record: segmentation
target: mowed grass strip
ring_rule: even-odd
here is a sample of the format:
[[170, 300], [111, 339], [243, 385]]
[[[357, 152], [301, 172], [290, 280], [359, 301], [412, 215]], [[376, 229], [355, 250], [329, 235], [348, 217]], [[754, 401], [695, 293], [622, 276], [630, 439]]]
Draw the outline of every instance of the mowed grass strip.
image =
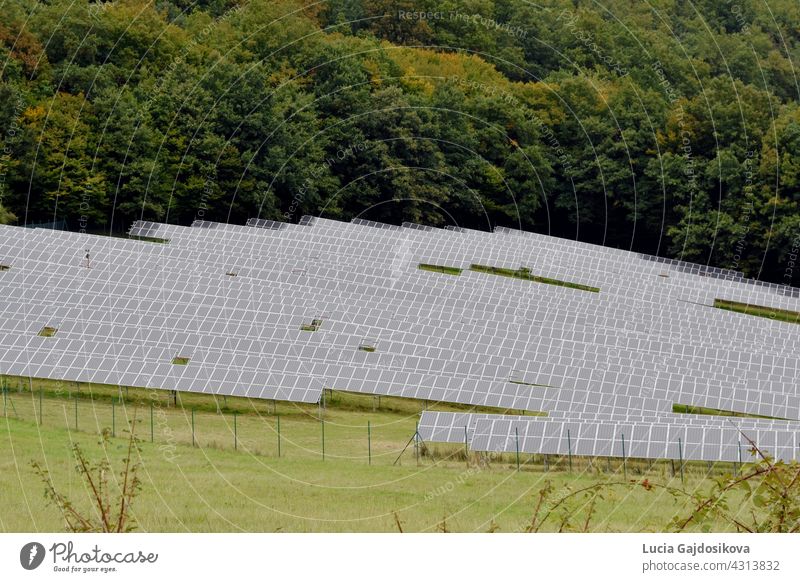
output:
[[524, 267], [516, 270], [477, 264], [471, 264], [470, 270], [478, 272], [524, 280], [540, 283], [564, 287], [596, 293], [600, 293], [600, 288], [591, 286], [544, 277], [532, 274], [530, 270]]
[[128, 235], [127, 238], [138, 241], [145, 242], [160, 244], [169, 244], [170, 241], [171, 240], [157, 237], [151, 237], [135, 235]]
[[422, 263], [417, 266], [421, 270], [451, 275], [457, 276], [461, 274], [463, 270], [460, 268], [440, 265], [426, 264]]
[[[86, 399], [98, 402], [137, 403], [144, 406], [150, 403], [157, 407], [168, 408], [176, 406], [201, 412], [248, 414], [259, 416], [319, 417], [319, 405], [313, 404], [256, 399], [197, 392], [173, 392], [166, 390], [33, 378], [0, 375], [0, 389], [5, 388], [9, 394], [15, 397], [25, 394], [30, 399], [42, 392], [44, 398], [69, 399]], [[510, 414], [545, 415], [541, 413], [494, 407], [423, 400], [393, 396], [381, 396], [326, 389], [324, 393], [324, 403], [341, 411], [350, 411], [392, 413], [417, 416], [424, 410], [451, 412], [466, 412]]]
[[744, 418], [755, 418], [775, 420], [788, 420], [775, 417], [767, 416], [710, 408], [690, 405], [686, 405], [674, 403], [672, 409], [673, 412], [678, 413], [705, 415], [722, 416]]
[[750, 304], [720, 299], [714, 299], [714, 307], [730, 311], [786, 322], [800, 324], [800, 312]]

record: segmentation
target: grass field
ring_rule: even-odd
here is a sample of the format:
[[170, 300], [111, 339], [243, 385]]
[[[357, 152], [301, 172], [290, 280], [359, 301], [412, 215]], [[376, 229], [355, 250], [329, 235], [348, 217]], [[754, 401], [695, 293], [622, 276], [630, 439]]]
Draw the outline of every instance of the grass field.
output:
[[[383, 397], [379, 405], [372, 397], [332, 393], [324, 411], [325, 459], [322, 455], [322, 426], [319, 407], [231, 399], [220, 402], [209, 396], [184, 394], [176, 407], [165, 392], [125, 390], [44, 382], [21, 391], [13, 384], [5, 396], [0, 468], [0, 531], [62, 531], [64, 526], [57, 508], [44, 502], [44, 486], [31, 467], [32, 460], [47, 466], [56, 485], [80, 507], [90, 507], [89, 495], [75, 470], [72, 443], [80, 443], [93, 459], [107, 455], [112, 462], [125, 455], [129, 422], [136, 415], [136, 434], [140, 441], [143, 488], [134, 505], [134, 516], [141, 531], [399, 531], [521, 531], [530, 523], [539, 491], [548, 480], [561, 492], [601, 481], [624, 482], [620, 460], [576, 459], [571, 473], [565, 460], [523, 454], [519, 473], [514, 456], [491, 457], [464, 453], [463, 446], [433, 445], [416, 457], [413, 445], [400, 455], [413, 433], [423, 402]], [[592, 531], [664, 531], [673, 515], [686, 513], [686, 508], [663, 491], [648, 491], [633, 483], [598, 501]], [[640, 481], [646, 475], [649, 481], [679, 486], [681, 481], [664, 462], [655, 465], [629, 460], [625, 467], [629, 481]], [[708, 484], [705, 465], [686, 466], [685, 485], [688, 490]], [[105, 449], [99, 447], [97, 432], [114, 424], [116, 435]], [[154, 402], [152, 441], [150, 429], [150, 402]], [[278, 416], [281, 424], [281, 449], [278, 457]], [[75, 401], [78, 405], [78, 431], [75, 427]], [[195, 409], [193, 447], [191, 409]]]

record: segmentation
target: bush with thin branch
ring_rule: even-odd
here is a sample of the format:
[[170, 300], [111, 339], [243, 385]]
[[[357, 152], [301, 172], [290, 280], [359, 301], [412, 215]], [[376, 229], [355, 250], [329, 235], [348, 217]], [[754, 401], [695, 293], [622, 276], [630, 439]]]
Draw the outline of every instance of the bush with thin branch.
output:
[[597, 503], [616, 491], [642, 487], [647, 491], [662, 491], [671, 495], [676, 502], [688, 503], [689, 509], [686, 515], [677, 515], [664, 528], [676, 532], [693, 530], [710, 531], [715, 528], [724, 527], [740, 532], [759, 532], [792, 533], [800, 531], [800, 462], [776, 461], [760, 449], [753, 440], [741, 433], [749, 443], [755, 462], [744, 465], [741, 473], [734, 475], [728, 473], [711, 480], [711, 486], [691, 491], [676, 486], [653, 483], [649, 479], [625, 481], [603, 481], [575, 489], [568, 487], [559, 495], [549, 481], [536, 494], [531, 520], [523, 531], [538, 532], [544, 530], [592, 532], [592, 521], [597, 512]]
[[[49, 472], [37, 460], [31, 463], [34, 470], [44, 483], [46, 499], [60, 510], [64, 518], [67, 530], [76, 533], [119, 533], [132, 531], [137, 527], [130, 511], [133, 501], [141, 489], [141, 481], [137, 474], [142, 464], [137, 460], [139, 452], [134, 433], [135, 421], [134, 415], [126, 452], [119, 474], [119, 488], [110, 486], [109, 479], [113, 471], [106, 454], [100, 461], [92, 461], [80, 445], [75, 443], [72, 448], [76, 463], [76, 470], [84, 481], [92, 502], [91, 509], [84, 510], [80, 508], [64, 494], [58, 491]], [[103, 429], [99, 442], [102, 450], [106, 453], [110, 439], [110, 429]]]
[[[714, 520], [719, 519], [729, 524], [738, 532], [750, 532], [795, 533], [800, 531], [800, 463], [777, 461], [759, 449], [755, 442], [743, 434], [751, 447], [751, 454], [759, 460], [739, 475], [724, 475], [714, 480], [710, 490], [694, 493], [690, 496], [694, 504], [689, 515], [676, 517], [670, 524], [675, 531], [685, 531], [693, 525], [708, 532]], [[740, 500], [734, 506], [731, 502], [731, 498], [738, 493]]]

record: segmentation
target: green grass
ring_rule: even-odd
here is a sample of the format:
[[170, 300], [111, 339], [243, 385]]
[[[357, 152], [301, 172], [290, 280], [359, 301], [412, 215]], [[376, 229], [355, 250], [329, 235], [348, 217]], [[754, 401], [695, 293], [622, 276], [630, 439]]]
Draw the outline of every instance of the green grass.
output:
[[41, 337], [52, 337], [56, 334], [57, 330], [58, 329], [53, 327], [47, 326], [45, 326], [39, 331], [37, 335]]
[[[46, 400], [53, 399], [60, 402], [77, 400], [89, 403], [111, 405], [112, 400], [118, 404], [147, 406], [151, 403], [157, 408], [170, 409], [173, 405], [173, 391], [31, 378], [0, 375], [0, 387], [7, 390], [10, 401], [38, 399], [40, 391]], [[393, 396], [377, 396], [326, 389], [323, 396], [326, 404], [342, 411], [371, 412], [375, 410], [406, 415], [418, 415], [422, 410], [508, 414], [547, 415], [542, 412], [522, 411], [495, 407], [420, 400]], [[198, 393], [176, 392], [178, 406], [188, 410], [193, 409], [198, 412], [225, 413], [260, 416], [317, 417], [319, 410], [318, 405], [236, 397], [229, 397]]]
[[323, 323], [321, 319], [313, 319], [311, 324], [302, 324], [299, 330], [304, 331], [316, 332], [320, 328]]
[[[558, 286], [566, 287], [579, 290], [599, 293], [600, 288], [534, 275], [526, 268], [522, 268], [515, 270], [476, 264], [472, 264], [469, 269], [472, 271], [502, 276]], [[450, 266], [427, 264], [422, 263], [417, 266], [421, 270], [458, 276], [462, 273], [463, 269]]]
[[419, 264], [418, 268], [422, 270], [457, 276], [461, 274], [463, 270], [461, 268], [429, 264]]
[[530, 281], [569, 288], [596, 293], [600, 292], [600, 288], [560, 280], [534, 275], [532, 274], [530, 270], [524, 267], [516, 270], [509, 269], [476, 264], [471, 264], [470, 270], [478, 272]]
[[[501, 531], [520, 531], [530, 521], [537, 492], [548, 479], [558, 488], [586, 486], [601, 479], [623, 480], [621, 460], [573, 458], [574, 473], [569, 472], [568, 458], [548, 457], [546, 468], [542, 455], [521, 455], [521, 472], [516, 472], [516, 455], [465, 454], [463, 445], [423, 444], [418, 461], [409, 442], [423, 407], [430, 409], [492, 411], [496, 410], [437, 404], [401, 398], [365, 396], [339, 392], [327, 393], [324, 412], [325, 461], [322, 457], [322, 425], [318, 406], [179, 393], [179, 406], [172, 406], [169, 392], [35, 380], [22, 386], [19, 379], [5, 379], [8, 389], [2, 402], [3, 452], [0, 458], [0, 531], [60, 531], [63, 525], [56, 509], [43, 503], [44, 487], [31, 470], [30, 461], [45, 462], [57, 486], [84, 508], [89, 498], [75, 470], [70, 445], [79, 441], [95, 459], [106, 453], [113, 461], [124, 454], [127, 432], [134, 418], [141, 445], [143, 489], [133, 508], [142, 531], [396, 531], [395, 511], [405, 531], [436, 531], [444, 520], [450, 531], [487, 531], [493, 522]], [[598, 503], [597, 529], [615, 531], [662, 531], [671, 517], [685, 508], [669, 496], [634, 486]], [[669, 464], [627, 460], [627, 478], [679, 485]], [[708, 484], [705, 464], [686, 464], [687, 488]], [[104, 453], [95, 442], [102, 429], [113, 425], [115, 436]], [[278, 457], [278, 417], [280, 421], [281, 449]], [[192, 408], [195, 432], [192, 446]], [[715, 470], [731, 468], [721, 463]]]
[[714, 299], [714, 307], [726, 310], [770, 319], [780, 321], [798, 324], [800, 321], [800, 312], [780, 309], [720, 299]]
[[190, 358], [186, 357], [183, 357], [177, 356], [173, 358], [171, 363], [175, 365], [186, 365], [190, 362]]
[[[140, 531], [296, 531], [397, 531], [395, 512], [405, 531], [436, 531], [444, 521], [450, 531], [487, 531], [493, 523], [501, 531], [520, 531], [529, 523], [537, 492], [548, 479], [559, 489], [585, 486], [603, 478], [622, 480], [617, 467], [601, 477], [602, 463], [594, 470], [572, 475], [564, 471], [544, 473], [541, 467], [525, 467], [518, 473], [504, 464], [487, 466], [443, 461], [436, 465], [424, 461], [419, 467], [408, 453], [397, 467], [388, 462], [399, 452], [396, 442], [378, 441], [372, 466], [363, 458], [342, 457], [332, 441], [326, 461], [302, 455], [297, 443], [281, 457], [257, 454], [243, 446], [236, 452], [220, 450], [202, 443], [196, 448], [182, 444], [166, 451], [162, 444], [143, 442], [140, 446], [142, 491], [132, 507]], [[0, 531], [62, 531], [63, 523], [56, 509], [44, 503], [44, 488], [29, 466], [36, 459], [48, 468], [57, 487], [84, 509], [89, 507], [89, 495], [76, 475], [70, 445], [78, 441], [93, 459], [108, 456], [118, 466], [125, 449], [125, 438], [113, 438], [103, 451], [92, 436], [60, 428], [38, 427], [33, 422], [1, 418], [7, 454], [0, 459]], [[685, 513], [686, 507], [665, 494], [649, 492], [636, 486], [598, 502], [595, 528], [606, 531], [661, 531], [676, 512]], [[665, 481], [680, 482], [663, 470], [652, 474]], [[688, 475], [688, 488], [703, 482], [702, 477]]]
[[787, 420], [776, 417], [765, 416], [738, 412], [690, 405], [686, 405], [674, 403], [672, 408], [672, 412], [679, 413], [705, 415], [723, 416], [745, 418], [756, 418], [776, 420]]
[[133, 235], [128, 235], [127, 238], [140, 241], [161, 244], [168, 244], [171, 240], [155, 237], [149, 237]]
[[528, 386], [537, 387], [550, 387], [550, 385], [539, 384], [526, 382], [517, 380], [508, 380], [509, 383]]

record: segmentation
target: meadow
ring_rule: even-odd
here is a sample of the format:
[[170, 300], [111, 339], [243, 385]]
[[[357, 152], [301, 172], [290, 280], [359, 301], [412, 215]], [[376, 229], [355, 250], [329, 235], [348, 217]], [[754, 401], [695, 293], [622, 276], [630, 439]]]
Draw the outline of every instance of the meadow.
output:
[[[57, 489], [85, 511], [92, 511], [89, 491], [75, 469], [74, 443], [78, 443], [91, 459], [106, 458], [118, 468], [127, 450], [130, 427], [135, 424], [142, 486], [132, 510], [138, 531], [234, 532], [238, 531], [289, 532], [389, 531], [394, 532], [481, 531], [518, 532], [530, 527], [541, 489], [550, 483], [556, 496], [601, 482], [615, 483], [600, 498], [587, 496], [570, 511], [594, 511], [589, 531], [666, 531], [672, 518], [690, 512], [685, 502], [658, 488], [650, 490], [640, 484], [645, 480], [690, 491], [711, 485], [706, 473], [716, 474], [731, 467], [686, 464], [682, 478], [673, 463], [573, 458], [571, 471], [568, 459], [530, 455], [508, 455], [467, 454], [462, 446], [421, 443], [417, 449], [411, 440], [421, 408], [455, 409], [419, 401], [328, 392], [324, 407], [182, 393], [175, 402], [168, 392], [55, 382], [6, 379], [3, 403], [3, 443], [0, 447], [0, 531], [64, 531], [64, 522], [58, 508], [46, 501], [44, 484], [30, 464], [36, 461], [48, 470]], [[113, 427], [114, 436], [102, 447], [97, 434]], [[560, 521], [552, 519], [542, 530], [558, 530]]]

